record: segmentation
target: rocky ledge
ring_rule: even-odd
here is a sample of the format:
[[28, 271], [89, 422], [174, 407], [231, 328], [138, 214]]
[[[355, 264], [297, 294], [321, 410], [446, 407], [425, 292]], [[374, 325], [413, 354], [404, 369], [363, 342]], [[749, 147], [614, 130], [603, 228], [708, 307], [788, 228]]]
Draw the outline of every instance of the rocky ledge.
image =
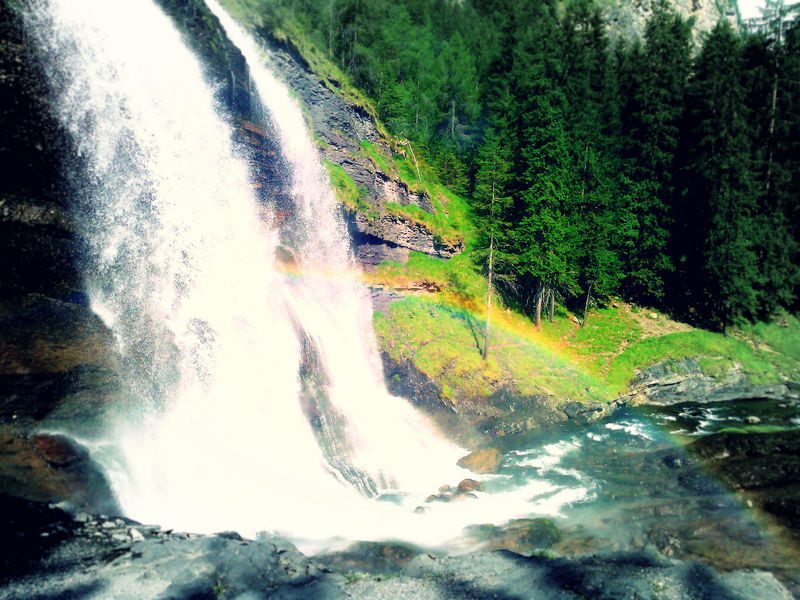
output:
[[768, 399], [800, 399], [800, 383], [789, 381], [766, 385], [755, 385], [750, 383], [744, 373], [735, 366], [722, 377], [713, 377], [703, 372], [700, 363], [694, 359], [683, 360], [657, 364], [638, 373], [629, 390], [619, 401], [636, 404], [650, 404], [667, 405], [690, 401], [703, 402], [712, 402], [761, 398]]
[[3, 522], [5, 544], [0, 549], [0, 599], [58, 598], [266, 598], [407, 598], [417, 600], [483, 598], [519, 599], [540, 598], [571, 600], [585, 597], [627, 599], [699, 598], [713, 600], [765, 598], [790, 600], [792, 596], [773, 575], [760, 571], [717, 572], [699, 563], [670, 560], [653, 551], [600, 554], [572, 559], [537, 556], [527, 557], [507, 551], [485, 551], [462, 556], [438, 556], [410, 548], [383, 544], [359, 544], [348, 550], [313, 558], [306, 557], [285, 539], [265, 535], [249, 541], [232, 532], [204, 536], [180, 533], [119, 518], [81, 513], [74, 517], [46, 505], [0, 497], [0, 509], [10, 517]]
[[396, 173], [386, 172], [365, 154], [361, 144], [366, 141], [373, 145], [385, 156], [406, 152], [402, 147], [397, 147], [380, 132], [373, 117], [367, 110], [346, 100], [336, 89], [341, 86], [341, 82], [320, 78], [291, 42], [278, 40], [267, 31], [258, 32], [265, 47], [271, 64], [302, 101], [319, 145], [323, 159], [340, 166], [362, 192], [366, 210], [346, 208], [345, 213], [359, 255], [380, 250], [386, 244], [390, 250], [398, 248], [417, 251], [441, 257], [450, 257], [464, 250], [461, 241], [448, 241], [436, 235], [425, 224], [406, 216], [394, 214], [388, 210], [387, 205], [410, 206], [430, 214], [435, 214], [434, 204], [426, 192], [411, 189]]

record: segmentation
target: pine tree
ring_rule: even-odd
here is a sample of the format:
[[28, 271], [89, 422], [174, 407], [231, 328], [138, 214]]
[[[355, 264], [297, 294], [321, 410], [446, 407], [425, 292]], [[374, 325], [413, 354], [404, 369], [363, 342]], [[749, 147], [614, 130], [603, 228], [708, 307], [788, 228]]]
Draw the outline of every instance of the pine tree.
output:
[[488, 281], [486, 304], [486, 324], [484, 334], [483, 359], [487, 359], [489, 351], [492, 300], [498, 283], [510, 283], [513, 279], [513, 257], [510, 251], [510, 217], [511, 199], [507, 194], [507, 187], [510, 179], [511, 167], [511, 155], [508, 143], [494, 127], [490, 127], [485, 134], [483, 142], [478, 150], [475, 161], [477, 167], [473, 203], [480, 227], [478, 257], [486, 266]]
[[690, 206], [696, 207], [697, 236], [703, 236], [699, 255], [688, 259], [698, 261], [700, 281], [695, 282], [704, 292], [704, 311], [707, 317], [723, 331], [737, 321], [754, 315], [756, 306], [755, 290], [759, 276], [754, 241], [757, 237], [755, 214], [756, 206], [749, 147], [746, 96], [741, 77], [742, 65], [742, 45], [730, 26], [724, 21], [712, 31], [696, 61], [687, 100], [687, 123], [693, 144], [689, 163], [692, 187], [686, 191], [686, 198]]
[[629, 178], [623, 192], [628, 204], [628, 209], [635, 219], [638, 231], [628, 250], [626, 288], [635, 299], [653, 302], [663, 297], [665, 277], [673, 268], [668, 245], [675, 159], [680, 137], [680, 125], [685, 88], [690, 66], [691, 30], [689, 25], [662, 3], [648, 21], [644, 48], [635, 45], [624, 66], [621, 84], [627, 101], [623, 111], [623, 146]]

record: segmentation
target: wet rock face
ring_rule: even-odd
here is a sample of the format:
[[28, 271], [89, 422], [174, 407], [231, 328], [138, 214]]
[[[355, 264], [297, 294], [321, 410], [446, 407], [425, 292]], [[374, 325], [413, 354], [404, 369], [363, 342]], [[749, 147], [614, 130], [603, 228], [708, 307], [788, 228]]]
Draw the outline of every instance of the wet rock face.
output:
[[266, 31], [261, 31], [261, 40], [266, 46], [271, 62], [293, 90], [300, 97], [309, 116], [314, 132], [319, 139], [323, 158], [341, 166], [356, 185], [366, 191], [367, 212], [345, 210], [345, 216], [351, 231], [357, 254], [361, 257], [360, 245], [378, 239], [389, 245], [442, 257], [449, 257], [462, 251], [463, 247], [460, 242], [449, 242], [436, 236], [424, 225], [387, 211], [386, 203], [394, 203], [405, 206], [413, 205], [429, 213], [434, 213], [433, 203], [427, 194], [412, 190], [396, 176], [383, 171], [364, 155], [361, 148], [362, 140], [377, 145], [386, 154], [393, 153], [377, 128], [374, 119], [363, 109], [349, 103], [324, 84], [290, 43], [278, 41]]
[[116, 354], [112, 335], [87, 305], [80, 266], [85, 248], [72, 215], [71, 186], [65, 167], [79, 171], [69, 140], [56, 121], [43, 69], [25, 31], [19, 2], [1, 2], [0, 7], [0, 138], [0, 163], [4, 166], [0, 183], [0, 491], [38, 501], [67, 502], [75, 508], [98, 511], [119, 511], [106, 480], [85, 449], [64, 436], [41, 434], [42, 429], [90, 433], [97, 428], [99, 416], [113, 400], [118, 387]]
[[744, 374], [737, 368], [732, 369], [722, 378], [712, 377], [704, 373], [698, 361], [694, 359], [684, 359], [667, 363], [660, 363], [642, 370], [631, 385], [628, 392], [618, 400], [638, 404], [672, 405], [689, 401], [702, 402], [713, 402], [761, 398], [768, 399], [800, 399], [800, 392], [794, 383], [790, 382], [767, 385], [751, 385]]
[[79, 514], [74, 521], [61, 511], [43, 505], [0, 497], [0, 509], [11, 517], [0, 522], [3, 539], [14, 541], [0, 548], [0, 597], [19, 599], [36, 597], [135, 598], [328, 598], [436, 600], [451, 598], [498, 598], [574, 600], [587, 597], [650, 600], [669, 598], [712, 598], [722, 600], [762, 598], [789, 600], [792, 596], [771, 574], [757, 571], [721, 573], [695, 563], [670, 560], [653, 552], [606, 553], [580, 559], [527, 557], [507, 551], [481, 552], [459, 557], [441, 557], [394, 544], [360, 543], [346, 550], [309, 559], [283, 538], [267, 536], [247, 541], [231, 533], [203, 536], [179, 533], [118, 518]]
[[32, 500], [47, 502], [66, 502], [74, 509], [117, 514], [121, 512], [105, 477], [89, 456], [88, 451], [67, 437], [59, 435], [28, 434], [10, 427], [0, 427], [0, 488], [4, 493]]
[[800, 431], [740, 434], [736, 433], [720, 433], [694, 442], [689, 449], [696, 456], [707, 462], [711, 470], [716, 474], [731, 488], [744, 491], [767, 511], [784, 521], [791, 527], [800, 529]]
[[51, 113], [49, 93], [42, 69], [25, 34], [20, 9], [4, 1], [0, 6], [0, 129], [0, 163], [3, 167], [3, 176], [0, 180], [0, 293], [23, 293], [33, 291], [62, 296], [81, 288], [80, 277], [75, 265], [81, 253], [81, 247], [67, 213], [67, 201], [63, 193], [64, 182], [61, 169], [62, 154], [69, 145]]

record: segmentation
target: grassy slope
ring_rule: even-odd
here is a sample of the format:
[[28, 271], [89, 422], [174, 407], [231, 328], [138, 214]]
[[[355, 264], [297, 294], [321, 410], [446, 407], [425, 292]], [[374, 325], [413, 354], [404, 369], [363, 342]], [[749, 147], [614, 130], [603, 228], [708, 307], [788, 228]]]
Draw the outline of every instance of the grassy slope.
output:
[[[657, 314], [620, 303], [592, 312], [586, 327], [579, 327], [574, 318], [563, 310], [557, 311], [555, 323], [545, 323], [538, 332], [527, 317], [498, 305], [492, 314], [492, 338], [489, 361], [481, 359], [485, 313], [486, 280], [474, 269], [470, 254], [473, 229], [468, 203], [442, 186], [418, 149], [411, 150], [391, 136], [376, 118], [378, 127], [394, 150], [390, 156], [366, 141], [361, 152], [384, 171], [401, 179], [412, 190], [429, 194], [437, 214], [428, 213], [416, 207], [387, 203], [386, 209], [420, 222], [443, 239], [464, 241], [467, 252], [447, 261], [413, 252], [407, 264], [385, 263], [367, 277], [370, 283], [401, 289], [426, 289], [434, 292], [412, 293], [375, 316], [375, 327], [381, 347], [397, 360], [408, 360], [440, 385], [444, 397], [455, 403], [461, 398], [486, 396], [504, 385], [512, 385], [522, 394], [547, 394], [558, 400], [607, 400], [624, 391], [639, 368], [667, 360], [696, 356], [709, 375], [722, 375], [736, 363], [755, 382], [772, 382], [784, 377], [800, 379], [800, 321], [788, 316], [782, 326], [775, 323], [749, 326], [729, 337], [688, 327]], [[273, 34], [292, 41], [327, 86], [375, 116], [371, 103], [320, 50], [287, 21]], [[338, 165], [325, 162], [334, 189], [342, 204], [369, 215], [371, 210], [364, 200], [364, 193]], [[242, 20], [263, 27], [261, 6], [265, 0], [224, 0], [227, 7]]]
[[414, 252], [406, 266], [387, 262], [369, 277], [372, 283], [403, 289], [435, 291], [414, 294], [390, 306], [386, 314], [375, 315], [376, 331], [384, 349], [396, 360], [408, 359], [440, 384], [446, 397], [453, 399], [486, 395], [501, 386], [513, 382], [522, 394], [544, 393], [560, 400], [609, 400], [625, 390], [638, 369], [660, 362], [690, 357], [698, 358], [707, 375], [724, 376], [735, 363], [755, 383], [775, 382], [784, 377], [800, 379], [800, 322], [794, 317], [785, 317], [781, 323], [759, 324], [744, 328], [727, 337], [678, 323], [659, 313], [618, 302], [606, 308], [592, 311], [585, 327], [563, 309], [557, 311], [554, 323], [545, 322], [538, 332], [528, 318], [500, 306], [492, 313], [493, 335], [488, 362], [481, 360], [486, 282], [471, 266], [469, 252], [447, 262]]

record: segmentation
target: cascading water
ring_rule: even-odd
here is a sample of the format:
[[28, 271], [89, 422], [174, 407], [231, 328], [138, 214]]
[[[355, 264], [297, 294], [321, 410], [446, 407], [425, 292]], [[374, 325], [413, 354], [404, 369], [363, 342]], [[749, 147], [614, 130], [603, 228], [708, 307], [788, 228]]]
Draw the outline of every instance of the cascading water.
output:
[[[76, 188], [75, 213], [91, 251], [86, 273], [91, 306], [114, 332], [121, 352], [126, 387], [122, 415], [109, 425], [107, 438], [90, 446], [108, 473], [124, 511], [135, 519], [201, 532], [235, 529], [250, 535], [263, 529], [286, 533], [308, 550], [321, 540], [403, 538], [435, 546], [456, 537], [467, 523], [505, 520], [531, 511], [530, 496], [553, 488], [542, 481], [469, 505], [434, 506], [423, 516], [412, 512], [439, 484], [456, 482], [465, 474], [454, 466], [459, 450], [445, 441], [404, 401], [386, 393], [371, 328], [371, 306], [356, 274], [343, 223], [298, 107], [266, 67], [258, 48], [214, 0], [208, 3], [248, 60], [259, 95], [278, 128], [282, 149], [292, 169], [294, 216], [281, 236], [275, 221], [258, 209], [247, 170], [198, 64], [169, 19], [150, 1], [36, 0], [26, 21], [42, 56], [57, 100], [58, 116], [73, 138], [81, 164], [82, 184]], [[310, 393], [322, 397], [317, 407], [328, 411], [312, 427], [303, 406]], [[296, 258], [292, 269], [277, 268], [276, 251], [283, 238]], [[300, 377], [309, 352], [319, 358], [321, 376], [310, 382]], [[370, 498], [366, 493], [397, 490], [394, 502]], [[561, 503], [549, 495], [545, 512], [557, 510]]]
[[272, 269], [277, 233], [258, 218], [245, 163], [236, 156], [229, 129], [218, 115], [198, 64], [167, 17], [151, 2], [108, 3], [102, 0], [56, 0], [34, 4], [29, 16], [31, 30], [42, 50], [58, 99], [59, 118], [72, 135], [87, 170], [78, 220], [91, 247], [93, 263], [87, 268], [91, 305], [113, 330], [119, 343], [132, 411], [111, 427], [119, 464], [110, 464], [113, 455], [103, 457], [124, 510], [135, 518], [203, 529], [236, 526], [251, 530], [259, 515], [296, 511], [297, 505], [274, 492], [275, 487], [296, 488], [298, 496], [337, 492], [297, 401], [300, 346], [280, 294], [281, 277]]
[[288, 280], [287, 299], [293, 313], [319, 353], [329, 384], [325, 390], [334, 410], [342, 416], [343, 428], [352, 450], [346, 459], [373, 479], [379, 490], [396, 487], [404, 491], [427, 493], [438, 488], [448, 476], [458, 476], [451, 467], [459, 457], [458, 449], [442, 440], [436, 431], [403, 399], [391, 396], [386, 389], [371, 323], [372, 307], [363, 285], [358, 281], [345, 224], [299, 106], [284, 83], [277, 78], [265, 64], [266, 57], [255, 42], [215, 0], [206, 0], [206, 4], [219, 19], [228, 37], [244, 55], [260, 99], [276, 125], [282, 150], [292, 169], [292, 190], [295, 202], [295, 241], [299, 275]]

